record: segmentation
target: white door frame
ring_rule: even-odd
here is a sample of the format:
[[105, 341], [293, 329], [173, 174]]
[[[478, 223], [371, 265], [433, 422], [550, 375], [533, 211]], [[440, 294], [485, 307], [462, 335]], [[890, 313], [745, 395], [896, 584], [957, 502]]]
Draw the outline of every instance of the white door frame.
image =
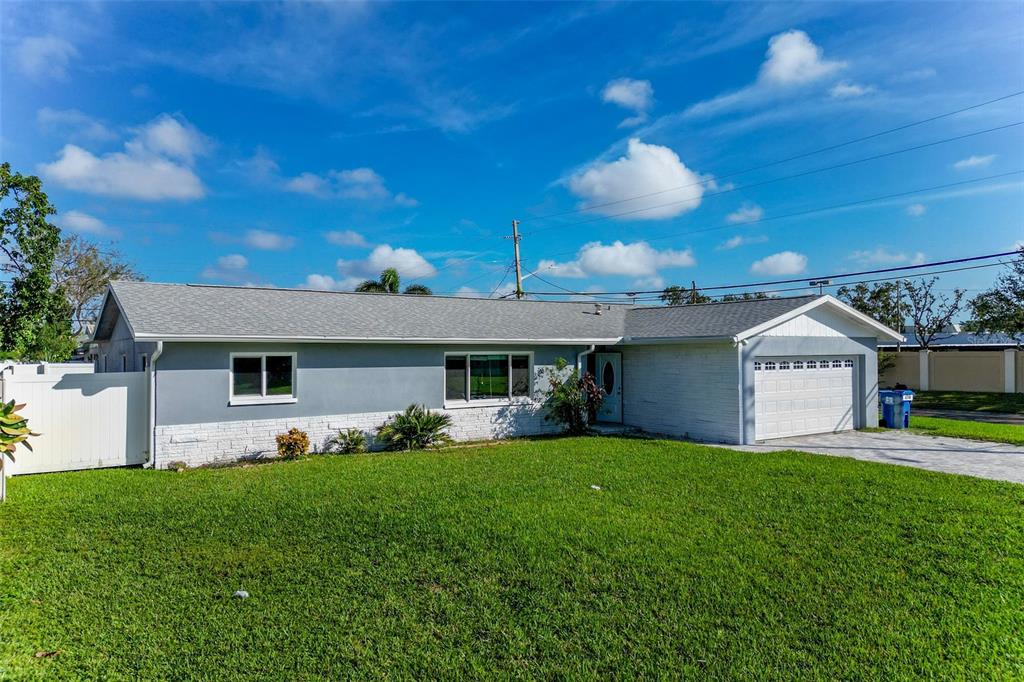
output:
[[622, 354], [618, 352], [610, 353], [595, 353], [595, 379], [600, 387], [605, 388], [604, 375], [606, 364], [610, 363], [613, 371], [613, 384], [611, 393], [606, 395], [598, 411], [597, 420], [601, 421], [622, 423]]

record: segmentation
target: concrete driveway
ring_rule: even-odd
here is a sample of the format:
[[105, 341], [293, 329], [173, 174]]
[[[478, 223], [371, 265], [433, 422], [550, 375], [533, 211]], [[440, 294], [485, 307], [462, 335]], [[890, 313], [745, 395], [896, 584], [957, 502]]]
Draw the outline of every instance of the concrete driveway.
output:
[[819, 454], [850, 457], [862, 460], [922, 468], [934, 471], [967, 475], [984, 478], [1024, 483], [1024, 447], [1004, 444], [922, 435], [899, 431], [875, 432], [850, 431], [841, 433], [794, 437], [766, 441], [762, 444], [724, 447], [745, 451], [764, 451], [797, 450]]

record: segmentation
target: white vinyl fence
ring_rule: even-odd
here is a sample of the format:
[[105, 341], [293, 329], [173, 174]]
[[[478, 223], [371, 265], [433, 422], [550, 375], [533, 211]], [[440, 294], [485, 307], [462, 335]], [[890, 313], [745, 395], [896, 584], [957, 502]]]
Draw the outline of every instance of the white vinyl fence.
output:
[[90, 365], [68, 363], [59, 365], [8, 365], [0, 375], [0, 389], [3, 399], [27, 404], [21, 413], [28, 418], [31, 429], [41, 435], [31, 440], [33, 451], [20, 447], [15, 454], [16, 463], [7, 462], [7, 474], [24, 474], [143, 464], [147, 460], [148, 438], [148, 413], [147, 372], [138, 372], [94, 374]]

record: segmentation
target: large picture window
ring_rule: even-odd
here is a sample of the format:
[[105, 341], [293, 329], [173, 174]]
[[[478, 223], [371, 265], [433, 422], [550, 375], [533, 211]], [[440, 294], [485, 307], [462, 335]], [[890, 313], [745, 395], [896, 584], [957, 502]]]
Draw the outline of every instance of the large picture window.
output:
[[485, 353], [468, 353], [464, 354], [447, 354], [445, 358], [445, 403], [460, 402], [506, 400], [516, 397], [530, 397], [532, 388], [531, 371], [531, 359], [529, 354]]
[[230, 359], [230, 404], [246, 404], [288, 402], [295, 402], [296, 357], [294, 353], [234, 353]]

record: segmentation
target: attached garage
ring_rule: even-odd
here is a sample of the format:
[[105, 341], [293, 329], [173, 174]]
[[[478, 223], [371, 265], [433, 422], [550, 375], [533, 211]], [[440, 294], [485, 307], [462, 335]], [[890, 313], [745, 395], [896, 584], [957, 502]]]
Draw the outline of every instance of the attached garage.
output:
[[856, 360], [851, 357], [804, 356], [760, 357], [753, 362], [755, 394], [755, 436], [757, 440], [850, 430], [855, 427], [858, 386], [855, 370]]

